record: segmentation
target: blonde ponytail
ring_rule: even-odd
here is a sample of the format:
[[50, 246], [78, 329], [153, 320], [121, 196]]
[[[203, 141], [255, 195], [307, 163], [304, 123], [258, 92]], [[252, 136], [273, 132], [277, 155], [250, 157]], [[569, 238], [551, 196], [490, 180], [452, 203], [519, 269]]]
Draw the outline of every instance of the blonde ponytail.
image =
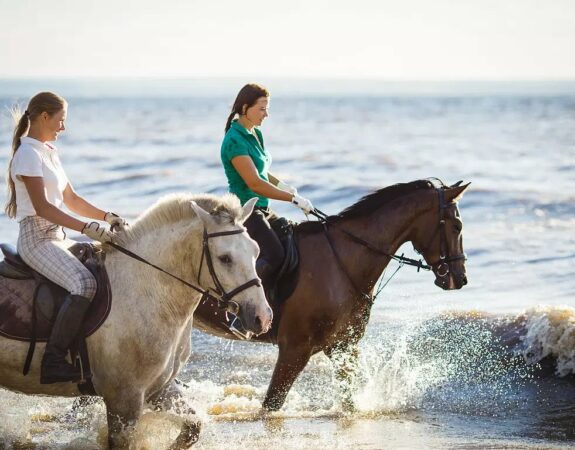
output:
[[22, 113], [20, 107], [16, 106], [12, 108], [11, 113], [16, 124], [13, 134], [11, 157], [8, 166], [8, 172], [6, 177], [8, 200], [5, 206], [5, 213], [11, 218], [16, 217], [17, 210], [15, 186], [11, 176], [11, 169], [14, 156], [21, 144], [21, 138], [28, 133], [31, 123], [44, 112], [48, 113], [50, 116], [62, 110], [66, 105], [66, 101], [61, 97], [51, 92], [42, 92], [32, 97], [25, 112]]

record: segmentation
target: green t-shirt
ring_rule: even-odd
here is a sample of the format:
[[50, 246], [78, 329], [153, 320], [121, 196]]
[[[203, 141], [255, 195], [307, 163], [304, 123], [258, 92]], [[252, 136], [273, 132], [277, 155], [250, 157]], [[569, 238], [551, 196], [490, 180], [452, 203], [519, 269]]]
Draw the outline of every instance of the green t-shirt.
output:
[[269, 198], [261, 196], [250, 190], [242, 178], [233, 166], [231, 160], [237, 156], [249, 156], [252, 160], [261, 179], [268, 181], [268, 171], [272, 161], [271, 154], [265, 150], [262, 133], [255, 127], [255, 131], [260, 141], [235, 120], [231, 124], [230, 128], [225, 135], [221, 148], [221, 159], [223, 164], [229, 187], [229, 191], [234, 194], [239, 198], [242, 205], [246, 203], [250, 198], [256, 197], [260, 198], [255, 205], [261, 207], [268, 207], [269, 203]]

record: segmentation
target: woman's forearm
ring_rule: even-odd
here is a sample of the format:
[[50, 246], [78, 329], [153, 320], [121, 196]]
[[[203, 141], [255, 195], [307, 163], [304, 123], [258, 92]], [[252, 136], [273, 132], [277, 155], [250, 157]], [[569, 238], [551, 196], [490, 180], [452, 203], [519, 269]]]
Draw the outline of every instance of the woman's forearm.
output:
[[36, 214], [53, 223], [79, 232], [83, 232], [82, 231], [85, 225], [85, 222], [79, 220], [67, 214], [55, 206], [48, 202], [45, 202], [41, 207], [35, 207]]
[[293, 195], [274, 186], [273, 184], [262, 179], [258, 179], [247, 186], [252, 190], [252, 191], [259, 195], [266, 197], [270, 199], [286, 201], [291, 202]]
[[272, 185], [277, 186], [280, 180], [272, 174], [268, 172], [267, 176], [268, 176], [269, 181]]
[[65, 201], [66, 206], [73, 212], [84, 217], [102, 221], [105, 220], [105, 216], [106, 212], [96, 207], [90, 203], [80, 196], [76, 194], [72, 196]]

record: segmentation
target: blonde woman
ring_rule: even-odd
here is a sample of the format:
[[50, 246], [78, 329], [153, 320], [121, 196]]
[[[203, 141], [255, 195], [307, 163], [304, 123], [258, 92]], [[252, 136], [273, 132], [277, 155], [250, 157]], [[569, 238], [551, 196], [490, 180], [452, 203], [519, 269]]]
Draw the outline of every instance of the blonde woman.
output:
[[11, 218], [16, 218], [19, 223], [18, 251], [23, 260], [32, 268], [68, 291], [68, 295], [57, 316], [42, 360], [41, 383], [78, 382], [82, 374], [66, 358], [69, 347], [81, 328], [83, 319], [97, 288], [95, 278], [67, 249], [73, 242], [65, 239], [63, 227], [78, 231], [93, 239], [103, 243], [111, 241], [112, 233], [106, 228], [94, 221], [86, 222], [77, 219], [60, 209], [64, 205], [73, 212], [86, 218], [105, 221], [112, 226], [122, 227], [127, 224], [121, 217], [93, 206], [75, 192], [60, 162], [56, 147], [52, 144], [65, 129], [67, 103], [62, 97], [50, 92], [43, 92], [36, 95], [30, 100], [26, 110], [18, 119], [13, 135], [12, 152], [7, 179], [9, 198], [4, 212]]

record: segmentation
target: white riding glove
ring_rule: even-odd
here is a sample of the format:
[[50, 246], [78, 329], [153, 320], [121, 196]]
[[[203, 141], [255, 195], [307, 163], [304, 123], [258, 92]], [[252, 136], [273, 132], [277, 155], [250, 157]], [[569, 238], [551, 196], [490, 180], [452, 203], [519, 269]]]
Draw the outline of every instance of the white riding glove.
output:
[[282, 190], [288, 192], [293, 195], [297, 195], [297, 189], [294, 187], [280, 180], [276, 186], [277, 188]]
[[90, 222], [85, 225], [81, 232], [93, 240], [95, 240], [105, 244], [106, 243], [111, 242], [113, 238], [113, 234], [103, 226], [100, 225], [96, 222]]
[[113, 231], [121, 231], [125, 228], [129, 226], [126, 220], [116, 214], [112, 212], [106, 212], [104, 220], [110, 225], [110, 229]]
[[310, 200], [307, 199], [298, 195], [299, 194], [295, 194], [292, 199], [292, 203], [301, 209], [306, 215], [310, 213], [314, 208]]

